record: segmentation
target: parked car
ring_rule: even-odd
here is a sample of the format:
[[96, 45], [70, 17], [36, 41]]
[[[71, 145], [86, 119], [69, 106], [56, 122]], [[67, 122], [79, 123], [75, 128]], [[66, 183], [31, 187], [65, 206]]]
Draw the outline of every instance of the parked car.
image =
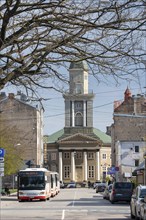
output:
[[104, 191], [106, 187], [106, 183], [100, 183], [96, 186], [95, 190], [96, 188], [96, 193], [100, 192], [104, 192]]
[[140, 220], [146, 220], [146, 196], [143, 197], [145, 198], [141, 200], [140, 205]]
[[97, 181], [93, 183], [93, 189], [95, 189], [98, 184], [102, 182], [101, 181]]
[[130, 202], [133, 191], [133, 183], [129, 182], [114, 182], [112, 188], [111, 193], [110, 191], [109, 199], [111, 203], [114, 203], [119, 201], [123, 201]]
[[74, 182], [70, 182], [69, 184], [68, 182], [67, 188], [76, 188], [76, 183]]
[[140, 217], [140, 210], [141, 200], [144, 199], [145, 195], [146, 197], [146, 186], [142, 185], [138, 185], [140, 186], [137, 186], [134, 193], [131, 198], [130, 207], [131, 214], [131, 218], [139, 219]]
[[114, 184], [111, 184], [107, 186], [106, 187], [103, 193], [103, 199], [105, 199], [109, 200], [109, 193], [110, 193], [112, 189], [112, 185]]

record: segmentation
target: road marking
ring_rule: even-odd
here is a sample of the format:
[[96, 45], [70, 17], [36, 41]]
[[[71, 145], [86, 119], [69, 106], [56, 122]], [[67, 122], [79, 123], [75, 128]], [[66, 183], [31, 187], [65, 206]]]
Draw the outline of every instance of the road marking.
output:
[[74, 207], [75, 202], [76, 198], [77, 189], [74, 194], [74, 198], [72, 203], [72, 207]]
[[62, 216], [61, 220], [64, 220], [65, 216], [65, 210], [62, 210]]

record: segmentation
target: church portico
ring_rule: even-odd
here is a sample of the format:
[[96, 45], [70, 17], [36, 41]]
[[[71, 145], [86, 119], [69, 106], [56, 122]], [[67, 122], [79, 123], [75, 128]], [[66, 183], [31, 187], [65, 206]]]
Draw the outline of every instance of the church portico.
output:
[[[100, 162], [99, 158], [100, 148], [100, 142], [98, 143], [97, 139], [81, 134], [76, 134], [69, 137], [67, 137], [58, 141], [60, 153], [59, 154], [59, 167], [63, 167], [59, 169], [60, 178], [66, 180], [66, 181], [70, 181], [81, 182], [86, 181], [91, 180], [89, 181], [100, 180]], [[70, 174], [66, 176], [66, 169], [70, 170]]]

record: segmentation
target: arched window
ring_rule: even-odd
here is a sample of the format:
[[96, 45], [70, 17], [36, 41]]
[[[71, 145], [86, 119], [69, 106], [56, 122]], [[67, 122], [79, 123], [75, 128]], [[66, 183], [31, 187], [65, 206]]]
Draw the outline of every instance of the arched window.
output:
[[83, 115], [81, 113], [77, 112], [75, 116], [75, 126], [83, 126]]

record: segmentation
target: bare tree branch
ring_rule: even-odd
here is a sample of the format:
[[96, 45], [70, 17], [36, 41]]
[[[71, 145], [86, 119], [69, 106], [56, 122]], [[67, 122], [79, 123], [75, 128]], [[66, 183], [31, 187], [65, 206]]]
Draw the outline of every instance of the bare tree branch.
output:
[[[146, 53], [142, 44], [142, 40], [146, 30], [146, 5], [144, 0], [128, 0], [118, 1], [92, 0], [88, 1], [84, 0], [31, 0], [1, 0], [0, 5], [0, 89], [4, 88], [7, 83], [11, 83], [15, 85], [21, 85], [33, 91], [33, 86], [44, 88], [53, 88], [59, 91], [59, 83], [66, 83], [68, 79], [66, 75], [61, 72], [61, 64], [66, 66], [73, 61], [77, 62], [82, 60], [86, 60], [91, 68], [91, 73], [99, 80], [100, 73], [102, 76], [112, 75], [116, 81], [119, 78], [126, 79], [131, 75], [135, 79], [134, 70], [130, 68], [134, 65], [136, 70], [138, 69], [141, 61]], [[42, 83], [41, 79], [49, 79], [52, 85], [47, 86]], [[56, 79], [58, 83], [54, 83]]]

